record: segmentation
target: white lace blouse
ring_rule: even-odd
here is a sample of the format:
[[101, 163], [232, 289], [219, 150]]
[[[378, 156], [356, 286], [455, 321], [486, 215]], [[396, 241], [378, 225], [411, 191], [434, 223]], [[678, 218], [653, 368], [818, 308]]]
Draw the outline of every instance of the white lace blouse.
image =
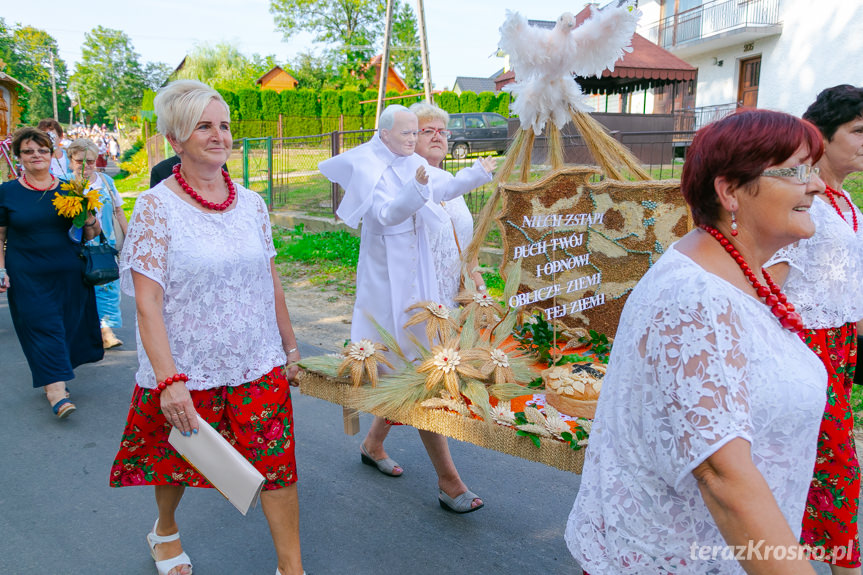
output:
[[[257, 194], [237, 185], [237, 199], [233, 208], [223, 213], [204, 212], [181, 199], [163, 183], [139, 195], [129, 226], [120, 264], [122, 290], [134, 297], [132, 271], [137, 272], [158, 283], [164, 290], [163, 315], [172, 353], [178, 370], [190, 377], [186, 387], [196, 390], [239, 385], [256, 379], [285, 362], [286, 358], [276, 321], [270, 261], [275, 253], [266, 205]], [[140, 387], [153, 388], [156, 384], [154, 372], [137, 332], [138, 366], [136, 381]]]
[[765, 479], [792, 530], [799, 535], [816, 452], [816, 440], [825, 402], [826, 372], [821, 362], [793, 332], [783, 329], [766, 305], [712, 274], [673, 247], [646, 273], [628, 298], [620, 322], [590, 438], [581, 485], [566, 527], [566, 541], [573, 555], [590, 575], [639, 575], [670, 572], [695, 575], [744, 573], [737, 560], [692, 558], [692, 546], [725, 546], [724, 540], [702, 498], [691, 471], [735, 437], [750, 442], [753, 461]]
[[465, 250], [472, 240], [474, 223], [472, 215], [463, 197], [460, 196], [444, 203], [444, 209], [450, 217], [451, 225], [446, 224], [440, 227], [434, 237], [430, 238], [430, 244], [434, 257], [435, 270], [437, 277], [440, 303], [455, 308], [455, 298], [458, 293], [462, 275], [460, 250]]
[[[788, 276], [782, 287], [783, 291], [799, 312], [807, 329], [832, 328], [863, 319], [863, 214], [854, 206], [858, 222], [858, 230], [855, 235], [852, 225], [843, 220], [829, 202], [816, 196], [809, 213], [816, 227], [816, 232], [812, 237], [782, 249], [773, 256], [767, 266], [786, 261], [790, 267]], [[847, 212], [845, 216], [849, 222], [853, 222], [851, 213]]]

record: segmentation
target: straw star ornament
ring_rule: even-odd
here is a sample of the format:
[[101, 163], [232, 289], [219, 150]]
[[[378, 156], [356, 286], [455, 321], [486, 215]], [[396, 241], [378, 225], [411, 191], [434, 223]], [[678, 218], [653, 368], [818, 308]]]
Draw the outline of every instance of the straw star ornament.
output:
[[388, 348], [382, 344], [373, 342], [367, 339], [363, 339], [357, 342], [350, 343], [344, 351], [344, 358], [336, 374], [340, 376], [349, 369], [352, 382], [354, 387], [361, 386], [364, 371], [367, 375], [373, 388], [378, 384], [378, 365], [383, 364], [393, 369], [392, 365], [383, 354]]

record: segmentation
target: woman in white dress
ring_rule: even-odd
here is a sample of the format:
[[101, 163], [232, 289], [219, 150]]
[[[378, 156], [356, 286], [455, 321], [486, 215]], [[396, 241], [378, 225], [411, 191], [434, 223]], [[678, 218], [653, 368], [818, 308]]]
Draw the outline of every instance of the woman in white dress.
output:
[[689, 148], [682, 178], [682, 191], [698, 227], [673, 245], [640, 281], [625, 303], [592, 430], [581, 485], [566, 528], [566, 541], [574, 556], [589, 575], [641, 575], [649, 573], [704, 574], [815, 574], [799, 541], [806, 496], [815, 459], [817, 434], [825, 399], [825, 367], [798, 337], [803, 322], [762, 267], [778, 249], [815, 233], [808, 210], [823, 184], [811, 168], [824, 151], [821, 137], [811, 124], [780, 112], [749, 109], [700, 129]]
[[[451, 220], [451, 225], [443, 225], [430, 241], [435, 258], [435, 269], [438, 281], [440, 302], [451, 307], [455, 306], [455, 298], [459, 291], [462, 277], [461, 253], [472, 241], [474, 224], [473, 217], [464, 199], [465, 194], [487, 182], [497, 163], [495, 158], [486, 157], [478, 160], [471, 166], [459, 171], [456, 176], [440, 168], [447, 153], [449, 133], [447, 129], [448, 113], [440, 108], [426, 103], [416, 103], [409, 109], [417, 115], [419, 131], [416, 148], [416, 153], [425, 159], [434, 169], [430, 170], [431, 185], [436, 200], [443, 208]], [[486, 290], [481, 274], [476, 270], [477, 261], [470, 263], [471, 276], [479, 291]]]

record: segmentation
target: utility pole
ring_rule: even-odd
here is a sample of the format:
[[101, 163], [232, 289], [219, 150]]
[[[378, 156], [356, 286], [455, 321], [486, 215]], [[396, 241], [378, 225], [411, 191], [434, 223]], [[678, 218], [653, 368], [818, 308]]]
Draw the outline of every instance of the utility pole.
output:
[[55, 121], [58, 121], [58, 112], [57, 97], [55, 76], [54, 57], [53, 50], [49, 50], [49, 59], [51, 79], [52, 92], [53, 100], [53, 117]]
[[420, 41], [421, 56], [425, 97], [427, 104], [433, 104], [431, 90], [431, 82], [427, 35], [425, 23], [424, 8], [424, 0], [417, 0], [417, 12], [418, 30]]
[[387, 0], [386, 16], [383, 51], [379, 72], [379, 90], [378, 95], [375, 126], [378, 127], [379, 119], [383, 110], [387, 84], [387, 79], [389, 68], [390, 39], [392, 27], [392, 22], [393, 0]]

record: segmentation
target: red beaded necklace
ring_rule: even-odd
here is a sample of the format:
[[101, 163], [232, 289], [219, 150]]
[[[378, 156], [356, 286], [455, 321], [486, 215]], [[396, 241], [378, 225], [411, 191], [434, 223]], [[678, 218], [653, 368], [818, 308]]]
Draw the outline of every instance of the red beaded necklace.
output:
[[844, 192], [840, 192], [826, 185], [825, 194], [833, 207], [842, 219], [847, 222], [847, 221], [835, 198], [836, 195], [841, 195], [846, 201], [851, 208], [852, 219], [853, 223], [852, 227], [855, 233], [858, 231], [858, 221], [856, 211], [848, 198]]
[[35, 191], [44, 192], [49, 190], [54, 187], [56, 178], [52, 173], [51, 175], [51, 180], [49, 186], [43, 189], [39, 188], [30, 183], [26, 176], [26, 173], [22, 172], [21, 174], [24, 182], [26, 185]]
[[765, 304], [769, 306], [773, 315], [777, 317], [784, 328], [796, 333], [803, 329], [803, 323], [802, 319], [793, 306], [765, 270], [761, 270], [768, 287], [761, 284], [743, 257], [730, 241], [720, 232], [714, 228], [706, 225], [699, 226], [716, 239], [735, 261], [739, 265], [745, 276], [749, 280], [759, 297], [764, 299]]
[[228, 198], [222, 203], [218, 204], [208, 201], [203, 198], [185, 181], [180, 172], [181, 164], [176, 164], [173, 168], [173, 173], [175, 178], [182, 189], [205, 208], [217, 211], [224, 211], [232, 204], [236, 196], [235, 188], [227, 171], [222, 168], [222, 174], [228, 190]]

